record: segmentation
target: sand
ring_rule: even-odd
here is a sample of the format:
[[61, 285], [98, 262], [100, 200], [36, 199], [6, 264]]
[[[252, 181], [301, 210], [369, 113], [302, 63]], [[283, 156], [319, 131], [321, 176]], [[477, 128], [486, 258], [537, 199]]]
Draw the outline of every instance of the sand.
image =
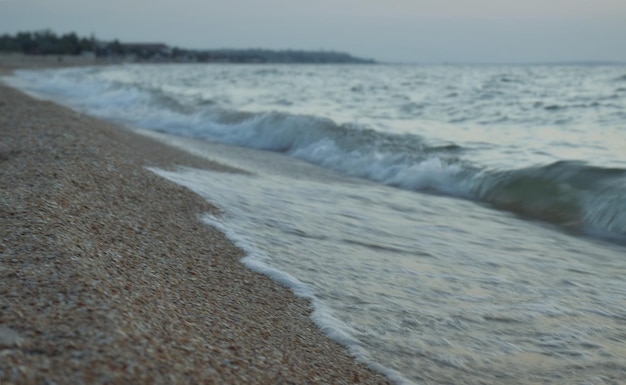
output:
[[115, 126], [69, 110], [49, 102], [36, 100], [16, 91], [0, 85], [0, 384], [307, 384], [389, 383], [386, 378], [355, 362], [343, 347], [325, 337], [310, 320], [311, 306], [271, 279], [246, 269], [239, 261], [243, 254], [222, 233], [199, 222], [202, 213], [219, 211], [195, 194], [148, 171], [147, 166], [166, 168], [186, 166], [230, 172], [239, 171], [201, 159]]

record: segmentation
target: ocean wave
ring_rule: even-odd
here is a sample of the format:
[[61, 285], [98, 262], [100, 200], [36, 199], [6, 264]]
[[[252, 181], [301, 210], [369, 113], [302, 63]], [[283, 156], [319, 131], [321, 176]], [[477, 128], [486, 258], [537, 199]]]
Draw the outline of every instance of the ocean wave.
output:
[[472, 187], [473, 193], [476, 199], [489, 203], [496, 207], [571, 228], [591, 232], [603, 236], [622, 238], [626, 235], [626, 170], [604, 168], [588, 165], [583, 162], [567, 161], [560, 161], [549, 165], [507, 171], [486, 173], [478, 179]]
[[431, 145], [424, 138], [414, 135], [391, 135], [350, 124], [338, 124], [330, 119], [273, 112], [254, 114], [239, 114], [232, 112], [213, 113], [212, 120], [201, 120], [199, 126], [185, 126], [185, 132], [166, 130], [171, 133], [188, 135], [236, 145], [278, 152], [353, 176], [365, 178], [404, 189], [449, 195], [487, 203], [496, 208], [513, 212], [523, 216], [542, 220], [568, 228], [619, 238], [626, 236], [626, 170], [601, 168], [574, 161], [563, 161], [536, 167], [502, 171], [490, 170], [463, 160], [463, 153], [470, 150], [456, 144]]
[[[180, 135], [282, 153], [350, 175], [409, 190], [449, 195], [486, 203], [496, 208], [569, 228], [622, 239], [626, 238], [626, 170], [597, 167], [574, 161], [562, 161], [547, 165], [511, 170], [494, 170], [465, 161], [464, 154], [480, 148], [466, 148], [455, 143], [431, 143], [420, 135], [408, 134], [402, 135], [385, 133], [352, 123], [341, 124], [324, 117], [276, 112], [250, 112], [225, 109], [215, 102], [207, 103], [196, 95], [179, 95], [156, 85], [145, 86], [110, 79], [94, 78], [88, 69], [68, 69], [63, 71], [41, 72], [18, 72], [17, 87], [53, 96], [72, 107], [120, 123]], [[549, 105], [545, 109], [559, 109], [563, 106]]]
[[237, 145], [279, 152], [350, 175], [368, 179], [404, 189], [449, 195], [487, 203], [496, 208], [513, 212], [523, 216], [542, 220], [568, 228], [614, 237], [626, 237], [626, 170], [596, 167], [575, 161], [560, 161], [548, 165], [504, 171], [490, 170], [463, 160], [463, 153], [470, 150], [455, 144], [431, 145], [423, 138], [413, 135], [391, 135], [348, 124], [339, 125], [329, 119], [272, 112], [253, 115], [234, 123], [209, 125], [197, 136]]

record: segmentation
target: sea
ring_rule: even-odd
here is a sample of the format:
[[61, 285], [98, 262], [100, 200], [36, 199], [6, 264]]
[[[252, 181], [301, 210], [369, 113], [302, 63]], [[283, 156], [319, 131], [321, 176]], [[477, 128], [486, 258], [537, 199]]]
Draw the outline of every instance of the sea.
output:
[[3, 81], [38, 97], [50, 99], [77, 111], [111, 121], [194, 154], [247, 171], [228, 173], [182, 167], [150, 170], [201, 195], [221, 209], [221, 215], [204, 214], [199, 220], [218, 228], [247, 253], [241, 263], [284, 284], [313, 305], [312, 318], [323, 332], [345, 346], [355, 357], [399, 384], [626, 384], [626, 64], [450, 65], [331, 65], [131, 64], [17, 72]]

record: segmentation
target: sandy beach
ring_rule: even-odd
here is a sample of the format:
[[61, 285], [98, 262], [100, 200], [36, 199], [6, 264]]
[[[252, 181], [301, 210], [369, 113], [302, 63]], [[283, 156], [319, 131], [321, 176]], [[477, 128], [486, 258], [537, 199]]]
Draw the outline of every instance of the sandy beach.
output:
[[[355, 362], [343, 347], [325, 337], [309, 318], [311, 306], [268, 277], [249, 271], [239, 261], [243, 254], [219, 231], [202, 224], [198, 218], [204, 213], [218, 210], [195, 194], [148, 171], [146, 167], [172, 168], [186, 166], [232, 172], [237, 170], [198, 158], [115, 126], [63, 108], [51, 102], [35, 100], [15, 90], [0, 85], [0, 305], [0, 384], [305, 384], [390, 383], [386, 378]], [[4, 65], [4, 71], [20, 66]]]

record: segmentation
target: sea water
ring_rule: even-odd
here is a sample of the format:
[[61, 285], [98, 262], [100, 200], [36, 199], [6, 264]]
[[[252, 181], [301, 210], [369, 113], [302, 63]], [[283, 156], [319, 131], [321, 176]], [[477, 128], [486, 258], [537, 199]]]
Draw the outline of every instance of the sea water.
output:
[[407, 65], [322, 66], [290, 65], [186, 65], [134, 65], [40, 71], [20, 71], [5, 81], [24, 90], [50, 98], [80, 111], [117, 122], [190, 152], [248, 171], [238, 174], [183, 168], [173, 171], [150, 169], [156, 173], [191, 189], [222, 208], [222, 216], [205, 215], [201, 220], [222, 230], [247, 253], [243, 263], [278, 280], [313, 303], [313, 319], [324, 332], [345, 345], [356, 357], [400, 383], [465, 384], [614, 384], [626, 382], [626, 71], [624, 65], [429, 66]]

